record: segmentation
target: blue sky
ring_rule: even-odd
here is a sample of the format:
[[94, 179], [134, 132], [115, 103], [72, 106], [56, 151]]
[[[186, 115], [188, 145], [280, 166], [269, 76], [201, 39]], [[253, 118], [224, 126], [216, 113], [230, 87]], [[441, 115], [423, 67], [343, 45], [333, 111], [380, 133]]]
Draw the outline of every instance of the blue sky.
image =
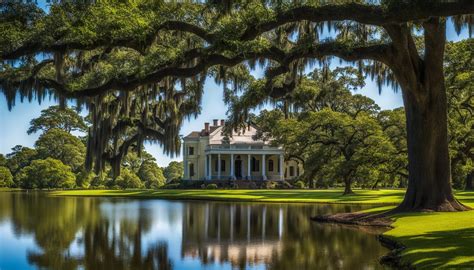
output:
[[[5, 154], [10, 152], [12, 147], [16, 145], [21, 145], [33, 147], [35, 142], [38, 138], [38, 134], [27, 135], [26, 131], [28, 130], [30, 120], [40, 115], [41, 110], [57, 103], [52, 100], [43, 100], [40, 105], [36, 100], [30, 103], [27, 100], [22, 103], [18, 100], [12, 110], [8, 111], [5, 97], [0, 94], [0, 153]], [[227, 109], [223, 101], [223, 94], [222, 87], [215, 84], [213, 79], [207, 79], [205, 85], [202, 106], [202, 113], [195, 119], [185, 122], [180, 133], [186, 135], [192, 131], [201, 130], [205, 122], [212, 122], [212, 119], [226, 119], [225, 113]], [[381, 94], [379, 94], [378, 88], [374, 82], [366, 78], [366, 86], [356, 91], [357, 93], [365, 95], [371, 98], [383, 109], [391, 109], [403, 106], [403, 104], [400, 92], [396, 93], [390, 88], [384, 87]], [[181, 157], [170, 158], [162, 153], [162, 149], [157, 145], [146, 144], [145, 149], [155, 157], [160, 166], [165, 166], [172, 160], [181, 160]], [[453, 25], [449, 22], [448, 27], [447, 36], [448, 40], [453, 41], [464, 39], [468, 37], [467, 31], [464, 31], [458, 36], [454, 30]], [[255, 71], [255, 76], [257, 76], [260, 71]]]

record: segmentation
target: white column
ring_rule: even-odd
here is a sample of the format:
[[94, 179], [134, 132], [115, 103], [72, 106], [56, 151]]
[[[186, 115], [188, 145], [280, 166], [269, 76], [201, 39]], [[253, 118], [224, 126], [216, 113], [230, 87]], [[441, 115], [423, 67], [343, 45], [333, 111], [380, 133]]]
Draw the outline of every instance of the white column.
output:
[[263, 180], [267, 180], [266, 173], [266, 165], [265, 154], [262, 154], [262, 178]]
[[279, 163], [280, 161], [280, 180], [284, 180], [284, 163], [283, 154], [280, 154]]
[[205, 154], [205, 162], [204, 173], [205, 173], [204, 175], [206, 180], [210, 179], [209, 178], [208, 175], [209, 177], [208, 170], [208, 154]]
[[235, 180], [234, 167], [234, 156], [232, 152], [231, 154], [231, 162], [230, 166], [231, 164], [230, 176], [231, 180]]
[[248, 158], [247, 171], [247, 180], [251, 180], [251, 154], [248, 154]]
[[208, 154], [208, 180], [212, 180], [212, 155], [210, 154]]
[[190, 178], [188, 167], [188, 161], [185, 159], [183, 163], [185, 164], [183, 164], [184, 166], [184, 178], [185, 180], [189, 180]]
[[218, 180], [221, 180], [221, 156], [219, 152], [218, 157], [218, 169], [217, 167], [218, 173]]

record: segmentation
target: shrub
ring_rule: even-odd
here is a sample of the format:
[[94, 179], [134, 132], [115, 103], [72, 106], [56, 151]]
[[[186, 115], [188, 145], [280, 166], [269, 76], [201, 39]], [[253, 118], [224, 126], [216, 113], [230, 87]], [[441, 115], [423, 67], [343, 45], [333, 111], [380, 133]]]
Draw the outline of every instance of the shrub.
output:
[[208, 184], [206, 187], [206, 189], [216, 189], [219, 187], [215, 184]]
[[12, 187], [14, 184], [13, 177], [10, 171], [7, 167], [1, 166], [0, 167], [0, 187]]
[[273, 181], [267, 181], [265, 184], [264, 188], [269, 189], [275, 189], [277, 187], [277, 183]]
[[75, 185], [75, 175], [71, 172], [71, 167], [64, 164], [59, 160], [51, 158], [47, 158], [42, 160], [33, 160], [30, 165], [27, 166], [20, 170], [18, 174], [18, 179], [20, 187], [29, 189], [40, 188], [73, 188]]
[[279, 181], [278, 184], [277, 188], [278, 187], [280, 189], [292, 189], [293, 187], [289, 182], [285, 181]]
[[300, 180], [294, 183], [294, 187], [298, 189], [304, 189], [305, 187], [305, 183], [302, 181]]
[[163, 189], [177, 189], [181, 186], [180, 185], [179, 183], [169, 183], [161, 187]]
[[123, 189], [132, 188], [142, 188], [143, 184], [138, 176], [134, 173], [128, 169], [122, 169], [120, 176], [117, 177], [115, 181], [115, 185], [116, 185]]

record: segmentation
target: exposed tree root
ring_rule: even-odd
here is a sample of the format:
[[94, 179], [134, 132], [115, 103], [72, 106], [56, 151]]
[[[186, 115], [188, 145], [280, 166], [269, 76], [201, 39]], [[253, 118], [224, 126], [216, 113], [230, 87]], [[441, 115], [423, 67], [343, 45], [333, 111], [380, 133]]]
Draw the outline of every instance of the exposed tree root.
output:
[[380, 214], [380, 213], [375, 214], [371, 213], [363, 213], [357, 212], [355, 213], [342, 213], [330, 215], [323, 215], [312, 217], [311, 219], [318, 222], [333, 223], [340, 224], [353, 225], [366, 226], [391, 227], [392, 220], [384, 213]]
[[380, 241], [383, 246], [391, 250], [390, 251], [390, 252], [383, 256], [379, 259], [380, 264], [389, 266], [395, 269], [415, 269], [413, 266], [407, 263], [402, 263], [401, 258], [401, 254], [404, 249], [406, 249], [406, 247], [400, 243], [382, 235], [378, 235], [377, 239]]

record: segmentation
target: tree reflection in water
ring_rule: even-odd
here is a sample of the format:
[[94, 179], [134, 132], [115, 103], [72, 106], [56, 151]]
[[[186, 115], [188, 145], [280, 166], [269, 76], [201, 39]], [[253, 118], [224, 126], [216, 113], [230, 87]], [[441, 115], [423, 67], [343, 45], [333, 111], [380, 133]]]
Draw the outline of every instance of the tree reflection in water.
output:
[[[11, 224], [12, 232], [17, 238], [31, 236], [38, 247], [27, 245], [27, 254], [24, 259], [34, 268], [51, 269], [162, 269], [238, 268], [242, 269], [263, 266], [268, 269], [372, 269], [381, 268], [377, 261], [386, 251], [370, 233], [355, 229], [311, 222], [309, 217], [313, 215], [360, 210], [351, 206], [275, 204], [192, 202], [169, 202], [157, 200], [133, 200], [94, 198], [52, 197], [39, 193], [4, 193], [0, 194], [0, 224], [6, 222]], [[20, 243], [6, 243], [14, 247]]]

